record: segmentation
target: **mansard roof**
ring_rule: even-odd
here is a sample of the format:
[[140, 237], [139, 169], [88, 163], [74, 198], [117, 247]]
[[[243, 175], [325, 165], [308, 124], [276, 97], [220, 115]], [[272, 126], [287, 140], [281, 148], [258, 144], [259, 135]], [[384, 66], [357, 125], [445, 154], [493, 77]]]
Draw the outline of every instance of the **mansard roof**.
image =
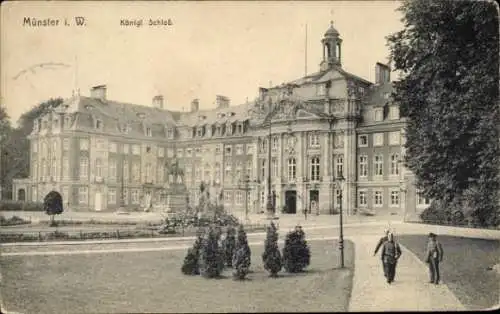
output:
[[246, 103], [239, 105], [234, 106], [230, 106], [223, 108], [218, 108], [206, 110], [201, 110], [194, 112], [185, 113], [181, 113], [177, 124], [191, 126], [220, 123], [218, 124], [224, 124], [228, 122], [242, 122], [250, 118], [248, 112], [251, 104]]

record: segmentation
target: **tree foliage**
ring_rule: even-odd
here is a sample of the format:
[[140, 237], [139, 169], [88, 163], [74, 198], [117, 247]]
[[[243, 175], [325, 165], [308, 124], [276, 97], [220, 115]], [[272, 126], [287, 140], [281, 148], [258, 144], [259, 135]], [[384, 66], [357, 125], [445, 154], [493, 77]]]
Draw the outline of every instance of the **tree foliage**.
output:
[[54, 219], [55, 215], [58, 215], [63, 213], [63, 201], [62, 197], [60, 193], [56, 191], [50, 191], [44, 198], [44, 203], [43, 201], [44, 209], [45, 213], [51, 217], [51, 225], [55, 225]]
[[232, 267], [232, 261], [233, 257], [236, 247], [236, 239], [235, 234], [236, 232], [234, 228], [235, 227], [229, 226], [226, 231], [226, 235], [223, 241], [224, 254], [224, 258], [225, 266], [230, 267]]
[[305, 239], [305, 234], [301, 227], [297, 226], [294, 230], [288, 233], [285, 241], [285, 245], [283, 249], [283, 262], [285, 270], [290, 273], [295, 273], [303, 271], [310, 263], [310, 250], [308, 245]]
[[210, 227], [209, 231], [205, 234], [204, 240], [203, 238], [199, 259], [199, 267], [200, 273], [203, 277], [208, 278], [215, 278], [219, 277], [222, 272], [224, 264], [223, 256], [223, 252], [219, 245], [220, 231], [215, 228]]
[[182, 273], [186, 275], [200, 275], [199, 266], [199, 261], [200, 251], [203, 239], [203, 233], [198, 233], [197, 237], [194, 243], [192, 248], [189, 249], [185, 258], [183, 264], [181, 268]]
[[273, 277], [277, 276], [277, 274], [282, 268], [282, 258], [279, 250], [278, 243], [278, 236], [277, 229], [272, 221], [270, 225], [267, 229], [267, 234], [265, 242], [264, 252], [263, 252], [262, 256], [264, 267], [270, 274]]
[[401, 79], [395, 83], [393, 97], [400, 106], [401, 114], [407, 118], [406, 141], [405, 146], [407, 153], [405, 159], [406, 166], [415, 174], [418, 186], [428, 198], [435, 200], [431, 205], [436, 210], [444, 211], [452, 205], [470, 212], [471, 216], [476, 217], [482, 225], [495, 224], [498, 213], [498, 193], [500, 186], [498, 171], [500, 164], [498, 82], [499, 57], [498, 42], [498, 13], [493, 1], [404, 0], [399, 10], [403, 13], [404, 29], [387, 37], [395, 69], [402, 73]]
[[251, 252], [250, 248], [248, 244], [246, 233], [242, 225], [241, 224], [238, 230], [236, 246], [232, 264], [234, 269], [233, 272], [233, 277], [240, 280], [244, 279], [249, 272], [249, 268], [251, 264]]

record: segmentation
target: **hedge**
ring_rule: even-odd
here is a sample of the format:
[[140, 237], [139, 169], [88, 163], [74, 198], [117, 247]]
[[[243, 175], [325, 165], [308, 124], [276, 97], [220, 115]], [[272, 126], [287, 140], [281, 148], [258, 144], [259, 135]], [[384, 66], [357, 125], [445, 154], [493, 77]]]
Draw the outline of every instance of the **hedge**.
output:
[[43, 203], [39, 202], [27, 202], [19, 201], [5, 200], [1, 200], [0, 203], [0, 211], [39, 211], [43, 212], [44, 210]]

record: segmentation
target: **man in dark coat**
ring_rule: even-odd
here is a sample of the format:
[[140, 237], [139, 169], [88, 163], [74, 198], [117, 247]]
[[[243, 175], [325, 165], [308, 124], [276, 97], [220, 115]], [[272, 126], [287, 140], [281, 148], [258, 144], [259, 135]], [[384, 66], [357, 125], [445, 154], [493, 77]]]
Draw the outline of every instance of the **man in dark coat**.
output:
[[430, 282], [431, 283], [438, 285], [440, 280], [439, 264], [443, 259], [443, 250], [441, 244], [437, 240], [437, 236], [433, 233], [429, 233], [429, 239], [426, 250], [426, 262], [429, 264]]
[[[388, 239], [389, 230], [387, 229], [385, 229], [384, 232], [384, 236], [379, 239], [379, 242], [378, 242], [373, 255], [374, 256], [376, 255], [378, 251], [382, 246]], [[382, 263], [382, 267], [384, 272], [384, 276], [387, 278], [386, 270], [384, 266], [383, 259], [381, 256]]]
[[402, 253], [401, 249], [398, 243], [395, 241], [392, 233], [388, 233], [388, 240], [383, 244], [381, 253], [385, 272], [387, 276], [387, 283], [391, 284], [394, 280], [396, 269], [397, 262]]

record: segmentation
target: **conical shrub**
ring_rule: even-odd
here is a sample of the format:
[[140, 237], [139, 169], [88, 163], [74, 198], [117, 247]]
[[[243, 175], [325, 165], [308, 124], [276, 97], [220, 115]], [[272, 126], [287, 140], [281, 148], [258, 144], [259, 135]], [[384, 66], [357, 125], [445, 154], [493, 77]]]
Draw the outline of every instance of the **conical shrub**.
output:
[[236, 249], [233, 258], [233, 278], [243, 280], [248, 273], [251, 262], [251, 252], [250, 248], [248, 244], [246, 233], [242, 225], [239, 226], [236, 245]]
[[310, 250], [305, 239], [305, 234], [300, 226], [297, 226], [294, 231], [288, 232], [285, 242], [285, 246], [283, 250], [283, 257], [284, 267], [287, 272], [292, 273], [300, 272], [304, 270], [310, 263]]
[[265, 247], [262, 256], [264, 267], [270, 274], [271, 277], [276, 277], [278, 272], [282, 269], [283, 264], [281, 255], [279, 250], [277, 240], [278, 242], [278, 234], [275, 226], [271, 221], [271, 225], [267, 229], [267, 234], [265, 242]]
[[222, 251], [219, 247], [218, 233], [215, 229], [211, 227], [203, 239], [202, 244], [200, 251], [199, 264], [200, 273], [203, 277], [208, 278], [214, 278], [219, 277], [223, 269], [223, 260]]
[[200, 233], [194, 243], [192, 248], [189, 249], [187, 254], [184, 260], [181, 270], [183, 274], [190, 275], [198, 275], [200, 274], [199, 267], [199, 262], [200, 250], [202, 243], [203, 238], [203, 234]]

